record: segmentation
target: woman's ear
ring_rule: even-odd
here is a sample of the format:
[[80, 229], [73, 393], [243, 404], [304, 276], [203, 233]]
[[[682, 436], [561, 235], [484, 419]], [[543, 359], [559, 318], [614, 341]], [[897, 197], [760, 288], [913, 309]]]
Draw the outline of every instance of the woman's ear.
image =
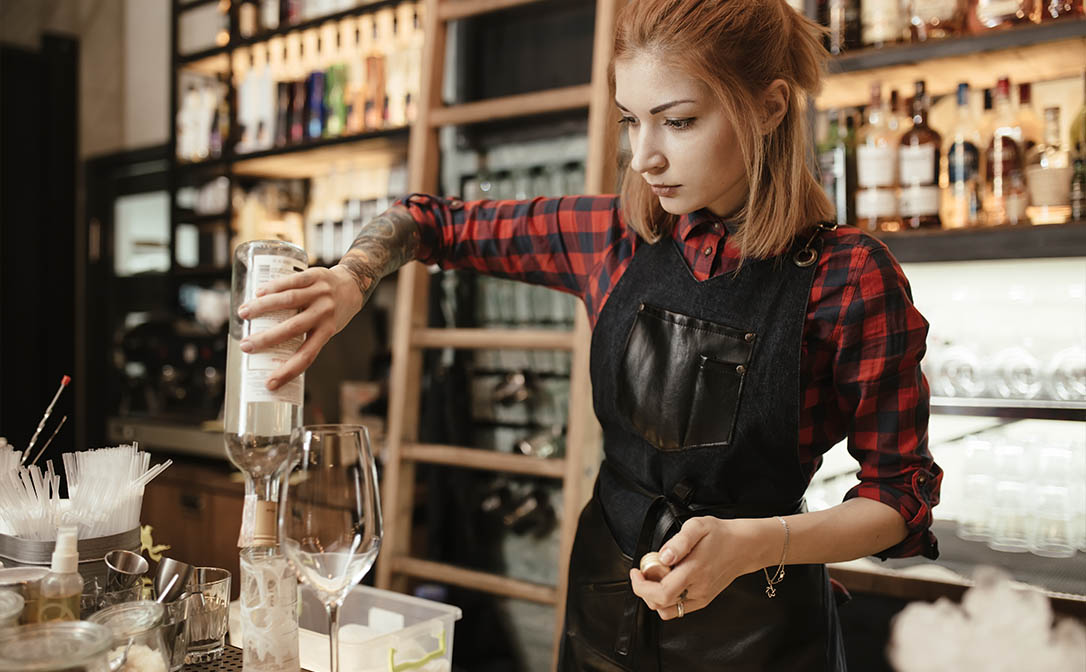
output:
[[761, 131], [764, 136], [773, 132], [780, 124], [788, 110], [789, 104], [790, 88], [784, 80], [776, 79], [768, 85], [761, 95]]

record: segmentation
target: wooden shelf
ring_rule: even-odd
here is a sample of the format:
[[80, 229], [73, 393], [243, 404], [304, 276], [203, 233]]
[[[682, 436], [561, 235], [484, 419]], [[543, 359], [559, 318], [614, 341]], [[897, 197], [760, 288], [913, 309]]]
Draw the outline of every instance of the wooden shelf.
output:
[[461, 329], [428, 328], [416, 330], [412, 336], [411, 345], [417, 348], [495, 349], [554, 350], [573, 350], [575, 343], [572, 332], [563, 330], [513, 329]]
[[1086, 59], [1086, 20], [1067, 20], [978, 35], [877, 49], [868, 49], [841, 56], [831, 61], [823, 89], [816, 99], [818, 109], [858, 106], [868, 103], [871, 83], [881, 81], [885, 89], [907, 90], [917, 79], [925, 80], [929, 94], [935, 96], [952, 93], [959, 82], [964, 80], [975, 86], [992, 87], [1000, 76], [1008, 76], [1014, 81], [1034, 82], [1079, 76]]
[[207, 214], [196, 214], [182, 210], [174, 212], [174, 221], [183, 224], [201, 225], [222, 222], [229, 222], [232, 218], [232, 213], [228, 212], [213, 213]]
[[447, 0], [439, 4], [439, 19], [443, 21], [451, 21], [458, 20], [511, 8], [535, 3], [540, 0]]
[[549, 459], [479, 449], [427, 444], [408, 444], [403, 446], [401, 455], [405, 459], [418, 462], [481, 470], [514, 473], [523, 475], [557, 479], [563, 479], [566, 467], [564, 459]]
[[291, 179], [311, 177], [315, 175], [327, 173], [335, 162], [342, 160], [357, 161], [361, 155], [371, 156], [376, 161], [386, 160], [390, 156], [402, 158], [406, 153], [406, 145], [409, 134], [409, 128], [394, 128], [372, 132], [320, 139], [248, 153], [234, 153], [206, 161], [177, 164], [179, 171], [188, 173], [231, 165], [235, 175]]
[[1073, 257], [1086, 256], [1086, 222], [1057, 225], [1025, 226], [907, 232], [878, 234], [879, 238], [886, 243], [897, 260], [903, 263], [1035, 258]]
[[585, 84], [480, 101], [452, 106], [435, 108], [430, 115], [431, 125], [435, 127], [462, 125], [519, 117], [532, 116], [568, 110], [588, 109], [592, 90], [591, 84]]
[[933, 413], [949, 415], [958, 415], [1015, 419], [1038, 419], [1080, 421], [1086, 421], [1086, 402], [1062, 401], [1002, 399], [939, 397], [931, 397], [931, 409]]
[[497, 595], [549, 605], [554, 605], [557, 601], [557, 589], [552, 586], [543, 585], [480, 571], [467, 569], [453, 565], [403, 556], [391, 558], [392, 568], [400, 574], [424, 580], [449, 584]]

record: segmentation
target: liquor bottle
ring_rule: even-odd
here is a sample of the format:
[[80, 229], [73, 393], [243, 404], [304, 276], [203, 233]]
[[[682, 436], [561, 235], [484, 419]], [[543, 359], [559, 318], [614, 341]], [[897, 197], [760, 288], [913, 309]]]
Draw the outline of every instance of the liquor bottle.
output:
[[821, 24], [827, 26], [829, 30], [826, 47], [833, 55], [838, 55], [861, 46], [861, 25], [860, 4], [859, 0], [820, 0], [819, 7], [820, 15], [819, 20]]
[[962, 31], [964, 26], [966, 9], [963, 0], [909, 0], [909, 21], [912, 40], [917, 43], [931, 39], [940, 39], [956, 35]]
[[1057, 224], [1066, 222], [1070, 215], [1070, 191], [1072, 179], [1072, 168], [1068, 159], [1068, 152], [1060, 145], [1060, 111], [1058, 107], [1045, 108], [1045, 127], [1043, 141], [1027, 153], [1026, 173], [1031, 205], [1027, 212], [1032, 223], [1037, 224]]
[[413, 123], [417, 117], [417, 107], [421, 90], [422, 53], [425, 40], [425, 35], [422, 25], [422, 14], [424, 10], [424, 3], [415, 1], [412, 5], [411, 27], [408, 34], [406, 50], [407, 56], [407, 70], [406, 74], [407, 84], [406, 114], [408, 123]]
[[304, 340], [303, 336], [292, 338], [271, 349], [250, 353], [243, 352], [240, 347], [241, 339], [278, 326], [297, 313], [293, 310], [280, 310], [249, 320], [242, 320], [236, 311], [241, 304], [254, 298], [257, 287], [276, 279], [290, 276], [307, 268], [305, 252], [297, 246], [281, 241], [256, 240], [243, 243], [235, 250], [233, 263], [230, 332], [228, 346], [224, 438], [227, 456], [247, 477], [241, 530], [238, 547], [252, 546], [258, 522], [274, 514], [278, 497], [279, 478], [289, 462], [291, 432], [302, 423], [304, 373], [273, 391], [266, 388], [268, 377], [298, 350]]
[[857, 133], [857, 181], [856, 206], [857, 226], [869, 231], [900, 231], [901, 225], [898, 215], [897, 182], [896, 174], [897, 164], [897, 136], [889, 129], [887, 121], [888, 112], [881, 96], [881, 85], [877, 83], [871, 87], [871, 100], [867, 110], [866, 122]]
[[1019, 87], [1019, 102], [1016, 114], [1017, 123], [1021, 131], [1021, 141], [1024, 152], [1029, 152], [1038, 142], [1042, 141], [1044, 132], [1044, 125], [1038, 117], [1032, 105], [1031, 83], [1021, 83]]
[[881, 47], [901, 42], [908, 33], [907, 23], [900, 0], [863, 0], [861, 4], [862, 38], [863, 44], [867, 46]]
[[986, 151], [986, 160], [984, 208], [988, 225], [1016, 225], [1025, 222], [1026, 208], [1028, 201], [1023, 168], [1023, 153], [1021, 147], [1021, 130], [1018, 126], [1011, 109], [1009, 79], [1003, 76], [998, 82], [994, 96], [995, 110], [994, 130]]
[[887, 125], [890, 130], [895, 136], [895, 141], [900, 139], [901, 136], [911, 128], [912, 122], [911, 115], [906, 111], [909, 109], [908, 103], [899, 96], [899, 92], [896, 89], [891, 91], [887, 113]]
[[1039, 0], [1041, 4], [1041, 21], [1049, 21], [1067, 18], [1081, 17], [1084, 13], [1084, 5], [1083, 0]]
[[855, 199], [856, 177], [855, 131], [853, 117], [842, 110], [830, 110], [827, 132], [819, 147], [819, 158], [821, 182], [826, 193], [835, 206], [837, 225], [856, 225]]
[[929, 104], [927, 99], [925, 81], [916, 81], [915, 94], [912, 100], [912, 128], [901, 136], [899, 152], [899, 177], [900, 187], [899, 210], [902, 220], [902, 227], [907, 229], [940, 228], [942, 224], [939, 214], [940, 206], [939, 171], [942, 137], [928, 125]]
[[1071, 217], [1074, 222], [1086, 222], [1086, 146], [1079, 144], [1076, 148], [1070, 192], [1071, 210]]
[[1081, 156], [1083, 151], [1086, 151], [1086, 68], [1084, 67], [1081, 78], [1083, 86], [1083, 103], [1079, 108], [1071, 124], [1070, 131], [1070, 147], [1075, 150], [1075, 156]]
[[977, 30], [987, 30], [1008, 28], [1032, 22], [1036, 7], [1036, 2], [1045, 0], [972, 0], [972, 19]]
[[952, 131], [947, 135], [946, 144], [948, 191], [944, 200], [943, 221], [944, 228], [966, 228], [981, 225], [983, 216], [980, 197], [980, 157], [981, 137], [969, 106], [969, 85], [963, 82], [957, 86], [957, 119]]

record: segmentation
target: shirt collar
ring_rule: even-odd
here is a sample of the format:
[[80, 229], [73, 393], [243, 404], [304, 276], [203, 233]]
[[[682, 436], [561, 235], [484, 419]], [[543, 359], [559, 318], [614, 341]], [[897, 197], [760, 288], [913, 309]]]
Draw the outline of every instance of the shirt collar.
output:
[[738, 229], [740, 218], [732, 217], [726, 219], [716, 215], [707, 208], [704, 208], [682, 215], [676, 225], [676, 233], [683, 241], [692, 236], [712, 229], [715, 224], [724, 225], [720, 235], [730, 234], [734, 235]]

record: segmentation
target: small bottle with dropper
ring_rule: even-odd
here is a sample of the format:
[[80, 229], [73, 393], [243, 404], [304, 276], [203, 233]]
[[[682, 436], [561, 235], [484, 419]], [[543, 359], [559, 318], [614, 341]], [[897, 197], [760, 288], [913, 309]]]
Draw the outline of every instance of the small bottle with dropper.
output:
[[80, 620], [80, 603], [83, 587], [83, 580], [78, 571], [77, 529], [74, 525], [57, 528], [57, 537], [52, 557], [51, 572], [41, 579], [38, 609], [38, 622], [65, 621]]

